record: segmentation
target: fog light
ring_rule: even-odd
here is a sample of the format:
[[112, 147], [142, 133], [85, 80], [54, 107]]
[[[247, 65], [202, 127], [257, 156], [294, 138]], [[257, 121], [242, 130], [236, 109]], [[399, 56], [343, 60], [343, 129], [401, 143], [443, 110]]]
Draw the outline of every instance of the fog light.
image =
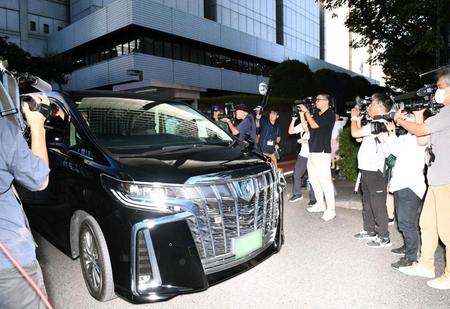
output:
[[155, 280], [151, 262], [150, 258], [153, 254], [154, 257], [153, 247], [151, 243], [149, 231], [147, 230], [142, 230], [138, 232], [137, 239], [137, 250], [136, 255], [137, 259], [136, 264], [137, 292], [142, 293], [146, 292], [150, 289], [161, 285], [160, 280]]

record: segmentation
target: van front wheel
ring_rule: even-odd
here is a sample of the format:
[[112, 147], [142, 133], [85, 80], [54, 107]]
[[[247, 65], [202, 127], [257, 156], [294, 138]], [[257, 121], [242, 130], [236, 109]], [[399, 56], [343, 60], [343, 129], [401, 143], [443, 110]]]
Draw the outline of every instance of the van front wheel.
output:
[[93, 217], [87, 216], [81, 224], [79, 235], [79, 242], [80, 262], [83, 275], [85, 282], [90, 294], [99, 301], [107, 301], [115, 298], [113, 277], [109, 254], [105, 239], [101, 230], [98, 224]]

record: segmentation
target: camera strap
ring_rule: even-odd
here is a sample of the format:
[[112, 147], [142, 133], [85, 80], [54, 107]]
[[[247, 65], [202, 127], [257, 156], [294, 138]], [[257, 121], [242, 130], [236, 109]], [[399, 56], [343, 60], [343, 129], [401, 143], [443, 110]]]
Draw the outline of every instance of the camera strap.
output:
[[0, 116], [5, 117], [13, 123], [17, 127], [22, 130], [25, 126], [19, 114], [20, 111], [19, 106], [20, 102], [19, 93], [19, 88], [16, 79], [10, 74], [6, 71], [1, 73], [0, 84]]

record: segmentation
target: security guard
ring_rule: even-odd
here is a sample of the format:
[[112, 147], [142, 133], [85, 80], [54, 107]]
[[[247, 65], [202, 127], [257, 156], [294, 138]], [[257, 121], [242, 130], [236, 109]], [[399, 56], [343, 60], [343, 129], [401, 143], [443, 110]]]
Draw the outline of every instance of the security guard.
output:
[[[9, 121], [4, 118], [0, 117], [0, 241], [37, 284], [45, 292], [41, 269], [36, 259], [35, 246], [32, 235], [27, 226], [23, 210], [13, 191], [12, 182], [15, 181], [31, 191], [43, 190], [47, 187], [49, 170], [44, 126], [45, 118], [40, 112], [30, 111], [26, 102], [23, 107], [23, 112], [31, 131], [31, 151], [20, 131]], [[17, 270], [3, 252], [0, 252], [0, 308], [44, 308], [44, 304], [37, 294]], [[45, 95], [31, 94], [32, 99], [41, 104], [49, 104], [49, 100]]]

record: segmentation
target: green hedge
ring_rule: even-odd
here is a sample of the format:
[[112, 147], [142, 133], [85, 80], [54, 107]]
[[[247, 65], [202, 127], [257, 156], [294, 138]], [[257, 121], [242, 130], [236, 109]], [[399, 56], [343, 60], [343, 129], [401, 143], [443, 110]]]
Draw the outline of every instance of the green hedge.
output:
[[339, 148], [336, 154], [339, 154], [340, 158], [338, 161], [338, 164], [341, 172], [348, 180], [356, 181], [358, 173], [357, 154], [359, 149], [359, 145], [351, 135], [350, 126], [342, 130], [339, 136]]

